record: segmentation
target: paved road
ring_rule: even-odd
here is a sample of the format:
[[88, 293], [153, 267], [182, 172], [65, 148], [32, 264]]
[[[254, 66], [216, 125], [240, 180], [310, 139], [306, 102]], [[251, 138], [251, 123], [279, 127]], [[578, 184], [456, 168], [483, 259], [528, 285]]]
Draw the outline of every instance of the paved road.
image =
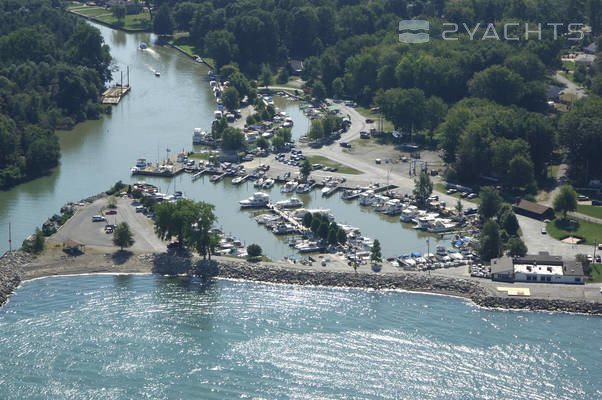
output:
[[[55, 234], [50, 238], [59, 244], [69, 239], [73, 239], [88, 245], [103, 247], [113, 247], [112, 238], [112, 234], [106, 234], [104, 230], [105, 222], [92, 222], [92, 216], [101, 214], [101, 209], [107, 206], [107, 199], [100, 199], [93, 203], [78, 210], [74, 216]], [[154, 252], [159, 251], [164, 251], [166, 247], [164, 243], [155, 235], [151, 221], [141, 213], [136, 213], [130, 199], [119, 199], [117, 202], [117, 215], [107, 215], [107, 222], [113, 224], [118, 224], [122, 222], [127, 222], [134, 235], [135, 243], [131, 248], [135, 250]]]
[[555, 75], [555, 79], [562, 84], [565, 85], [564, 93], [569, 94], [573, 94], [579, 99], [587, 95], [584, 91], [583, 88], [577, 85], [565, 77], [558, 70]]

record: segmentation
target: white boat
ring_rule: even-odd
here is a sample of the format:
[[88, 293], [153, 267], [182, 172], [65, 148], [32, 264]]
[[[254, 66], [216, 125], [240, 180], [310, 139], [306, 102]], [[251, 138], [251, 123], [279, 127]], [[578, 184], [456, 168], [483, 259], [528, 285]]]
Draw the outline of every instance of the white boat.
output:
[[263, 182], [262, 187], [264, 189], [269, 189], [273, 187], [274, 185], [274, 180], [270, 178], [268, 178]]
[[232, 184], [233, 184], [237, 185], [242, 183], [244, 179], [244, 177], [240, 176], [238, 177], [237, 177], [232, 180]]
[[359, 195], [360, 201], [359, 199], [359, 204], [363, 206], [371, 206], [375, 196], [373, 191], [369, 190], [365, 192], [364, 192]]
[[262, 188], [264, 183], [264, 179], [263, 178], [259, 178], [254, 184], [254, 187], [257, 188]]
[[138, 168], [146, 168], [147, 164], [146, 159], [142, 158], [139, 158], [137, 161], [135, 166]]
[[275, 234], [291, 234], [296, 232], [297, 230], [293, 225], [282, 223], [275, 225], [275, 227], [271, 231]]
[[298, 185], [299, 184], [295, 181], [288, 181], [282, 186], [281, 191], [283, 193], [289, 193], [295, 191]]
[[138, 173], [139, 172], [139, 168], [137, 167], [132, 167], [130, 170], [131, 174], [134, 175]]
[[331, 189], [331, 187], [329, 186], [324, 186], [321, 190], [321, 194], [322, 196], [326, 196], [326, 195]]
[[267, 224], [275, 222], [276, 222], [281, 219], [278, 215], [270, 214], [262, 214], [254, 218], [258, 224]]
[[392, 199], [388, 201], [385, 204], [383, 212], [384, 213], [388, 215], [396, 215], [401, 213], [403, 208], [403, 203], [398, 199]]
[[261, 192], [256, 192], [250, 198], [243, 200], [239, 201], [240, 207], [243, 208], [255, 208], [264, 207], [268, 204], [269, 200], [269, 195], [265, 193]]
[[204, 131], [200, 128], [195, 128], [193, 134], [193, 145], [196, 145], [201, 144], [206, 140], [209, 135], [206, 131]]
[[160, 75], [161, 75], [159, 71], [155, 71], [154, 73], [156, 77], [160, 77]]
[[295, 197], [291, 197], [290, 199], [276, 202], [276, 207], [283, 208], [296, 208], [301, 207], [303, 206], [303, 202], [299, 199]]
[[302, 208], [297, 210], [292, 214], [294, 218], [302, 219], [307, 212], [311, 213], [312, 215], [316, 214], [320, 214], [324, 217], [327, 217], [329, 221], [330, 221], [334, 220], [334, 216], [331, 211], [330, 209], [306, 209]]
[[345, 189], [341, 197], [344, 200], [352, 200], [358, 197], [359, 197], [362, 192], [361, 190], [353, 190], [347, 189], [346, 191]]
[[435, 219], [435, 221], [430, 224], [427, 228], [427, 231], [433, 233], [441, 233], [451, 231], [455, 228], [456, 224], [451, 221], [452, 220], [446, 219]]
[[400, 221], [402, 222], [411, 223], [414, 218], [418, 210], [416, 206], [408, 206], [407, 208], [403, 210], [400, 217]]
[[301, 242], [295, 246], [295, 249], [301, 253], [317, 252], [321, 250], [319, 246], [315, 243], [311, 242]]
[[143, 50], [147, 49], [148, 46], [147, 43], [143, 42], [140, 42], [139, 47], [139, 49]]

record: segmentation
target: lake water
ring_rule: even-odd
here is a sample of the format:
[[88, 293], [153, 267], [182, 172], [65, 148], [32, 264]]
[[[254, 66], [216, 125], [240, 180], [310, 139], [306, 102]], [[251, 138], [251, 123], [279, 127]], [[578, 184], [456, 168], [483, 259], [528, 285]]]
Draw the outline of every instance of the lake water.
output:
[[207, 284], [196, 280], [141, 276], [92, 275], [41, 279], [25, 283], [0, 311], [0, 398], [5, 399], [235, 399], [473, 399], [601, 399], [600, 376], [602, 365], [599, 341], [602, 332], [600, 318], [563, 314], [483, 310], [462, 299], [424, 294], [291, 286], [217, 280]]
[[[112, 115], [77, 125], [73, 130], [60, 133], [62, 162], [51, 174], [0, 193], [0, 251], [8, 250], [8, 221], [12, 222], [13, 248], [18, 248], [24, 239], [68, 201], [77, 201], [106, 189], [118, 180], [133, 182], [139, 180], [130, 176], [129, 171], [139, 156], [154, 161], [167, 155], [167, 148], [174, 152], [192, 149], [192, 132], [195, 127], [209, 129], [216, 106], [206, 78], [208, 69], [171, 48], [155, 45], [155, 36], [147, 33], [130, 34], [98, 26], [110, 47], [115, 64], [124, 74], [123, 82], [127, 83], [126, 66], [129, 66], [132, 90], [113, 110]], [[175, 178], [175, 186], [190, 198], [215, 203], [220, 226], [227, 232], [234, 234], [247, 244], [255, 242], [261, 245], [265, 254], [276, 260], [292, 254], [291, 248], [255, 222], [249, 213], [239, 211], [238, 200], [248, 197], [255, 191], [251, 183], [235, 187], [227, 181], [214, 185], [205, 178], [192, 183], [190, 174]], [[302, 197], [311, 208], [330, 208], [338, 221], [359, 227], [364, 235], [380, 239], [384, 256], [427, 250], [426, 236], [411, 229], [402, 227], [397, 218], [389, 218], [359, 207], [357, 202], [345, 203], [336, 195], [329, 199], [322, 198], [318, 192]], [[293, 136], [297, 138], [306, 133], [308, 121], [296, 104], [277, 99], [277, 104], [292, 116], [294, 121]], [[146, 180], [159, 186], [163, 192], [174, 193], [173, 179], [155, 178]], [[283, 198], [276, 187], [271, 191], [272, 199], [277, 200]], [[150, 44], [148, 50], [138, 50], [138, 44], [143, 41]], [[121, 78], [118, 70], [113, 75], [118, 82]], [[161, 72], [161, 78], [154, 77], [155, 69]], [[431, 252], [437, 241], [431, 238]]]

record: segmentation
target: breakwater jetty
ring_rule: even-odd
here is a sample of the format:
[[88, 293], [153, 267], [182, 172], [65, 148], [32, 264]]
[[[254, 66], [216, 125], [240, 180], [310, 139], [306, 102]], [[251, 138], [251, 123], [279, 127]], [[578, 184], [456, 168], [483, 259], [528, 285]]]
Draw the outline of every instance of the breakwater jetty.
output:
[[15, 289], [17, 288], [21, 281], [22, 277], [22, 266], [30, 262], [31, 258], [29, 255], [20, 251], [15, 251], [11, 252], [6, 252], [0, 259], [0, 306], [4, 304]]

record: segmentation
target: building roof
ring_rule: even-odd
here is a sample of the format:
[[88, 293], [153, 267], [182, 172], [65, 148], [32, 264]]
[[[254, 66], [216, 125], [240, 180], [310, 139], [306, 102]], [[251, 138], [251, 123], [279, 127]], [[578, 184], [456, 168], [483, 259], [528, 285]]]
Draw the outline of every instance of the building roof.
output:
[[506, 256], [498, 258], [491, 260], [491, 274], [507, 273], [511, 273], [514, 271], [513, 266], [513, 258]]
[[583, 63], [590, 64], [594, 62], [596, 57], [592, 54], [579, 54], [575, 59], [575, 63]]
[[299, 60], [291, 60], [290, 59], [289, 64], [294, 71], [303, 71], [304, 67], [303, 62]]
[[515, 263], [525, 264], [562, 265], [564, 261], [563, 260], [562, 256], [555, 256], [544, 253], [542, 253], [535, 255], [530, 255], [528, 254], [522, 257], [515, 257]]
[[585, 52], [590, 53], [592, 54], [596, 52], [597, 48], [597, 46], [596, 42], [593, 42], [584, 48], [584, 50]]
[[583, 277], [584, 273], [582, 263], [575, 260], [570, 260], [572, 261], [566, 261], [563, 266], [563, 274], [566, 276], [578, 276]]
[[553, 213], [553, 209], [550, 207], [539, 204], [529, 201], [523, 199], [521, 200], [520, 200], [519, 204], [515, 206], [518, 210], [519, 209], [531, 212], [536, 214], [543, 215], [551, 210]]

